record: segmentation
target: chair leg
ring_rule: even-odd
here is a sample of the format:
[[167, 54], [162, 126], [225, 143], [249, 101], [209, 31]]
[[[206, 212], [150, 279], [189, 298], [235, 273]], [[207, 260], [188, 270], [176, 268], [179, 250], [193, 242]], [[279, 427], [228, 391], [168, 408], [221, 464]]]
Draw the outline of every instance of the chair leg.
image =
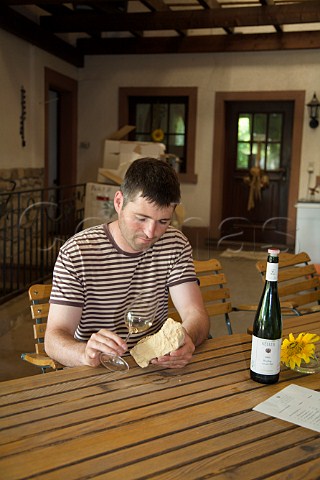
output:
[[233, 333], [230, 319], [228, 314], [225, 314], [225, 320], [229, 336], [230, 335], [234, 334]]

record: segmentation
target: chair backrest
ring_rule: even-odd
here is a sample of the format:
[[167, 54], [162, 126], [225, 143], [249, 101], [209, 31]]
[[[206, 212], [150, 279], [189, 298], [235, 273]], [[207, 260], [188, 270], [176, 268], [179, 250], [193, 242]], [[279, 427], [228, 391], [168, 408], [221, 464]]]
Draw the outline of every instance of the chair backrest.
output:
[[36, 341], [35, 344], [35, 352], [29, 353], [21, 353], [21, 359], [41, 368], [42, 372], [45, 373], [48, 369], [59, 370], [63, 368], [63, 365], [61, 365], [47, 355], [44, 349], [44, 339], [47, 323], [46, 321], [49, 313], [49, 299], [51, 291], [51, 285], [36, 284], [31, 286], [28, 292], [31, 305], [30, 306], [32, 319], [36, 321], [33, 326], [33, 334]]
[[[305, 313], [317, 310], [320, 304], [320, 278], [313, 263], [310, 263], [310, 257], [305, 251], [297, 254], [280, 253], [279, 258], [278, 290], [281, 304], [290, 309], [299, 315]], [[257, 261], [256, 267], [260, 273], [264, 283], [267, 261]]]
[[34, 337], [36, 341], [35, 344], [35, 352], [29, 353], [22, 353], [20, 358], [40, 368], [44, 374], [49, 369], [58, 370], [64, 367], [47, 355], [44, 349], [44, 337], [47, 323], [46, 322], [49, 311], [49, 299], [51, 291], [51, 285], [35, 284], [29, 288], [29, 294], [31, 313], [32, 319], [36, 320], [33, 326]]
[[[224, 315], [228, 333], [231, 334], [232, 330], [230, 320], [228, 314], [232, 311], [232, 307], [230, 297], [230, 292], [227, 286], [227, 280], [225, 275], [222, 271], [222, 267], [219, 261], [214, 259], [200, 261], [198, 260], [194, 260], [195, 269], [199, 283], [200, 288], [206, 309], [209, 317], [217, 315]], [[172, 300], [169, 297], [169, 316], [176, 320], [181, 321], [178, 313], [174, 308]]]
[[37, 354], [45, 354], [44, 345], [44, 338], [46, 327], [46, 321], [48, 316], [49, 310], [49, 299], [51, 291], [51, 285], [37, 284], [29, 287], [29, 297], [31, 304], [30, 306], [32, 319], [35, 320], [33, 327], [35, 343], [35, 349]]

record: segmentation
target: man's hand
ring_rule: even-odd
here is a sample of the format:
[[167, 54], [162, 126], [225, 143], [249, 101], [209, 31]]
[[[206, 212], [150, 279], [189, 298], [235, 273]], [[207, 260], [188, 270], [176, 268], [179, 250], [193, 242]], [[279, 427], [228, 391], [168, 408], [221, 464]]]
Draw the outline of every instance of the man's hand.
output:
[[151, 364], [160, 366], [166, 368], [182, 368], [188, 364], [191, 360], [195, 347], [190, 336], [185, 331], [185, 343], [178, 349], [174, 351], [167, 355], [152, 360]]
[[95, 367], [100, 365], [100, 353], [102, 352], [108, 354], [121, 356], [128, 350], [126, 342], [117, 335], [110, 331], [106, 329], [102, 329], [95, 333], [92, 334], [86, 345], [84, 353], [84, 364]]

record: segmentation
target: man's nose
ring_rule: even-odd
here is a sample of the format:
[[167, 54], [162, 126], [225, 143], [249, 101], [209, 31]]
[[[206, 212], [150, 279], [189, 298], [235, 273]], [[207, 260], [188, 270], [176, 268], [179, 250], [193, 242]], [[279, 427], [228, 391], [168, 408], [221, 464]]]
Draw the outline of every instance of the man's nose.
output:
[[150, 220], [146, 223], [144, 231], [145, 235], [149, 238], [153, 238], [155, 236], [156, 222], [152, 220]]

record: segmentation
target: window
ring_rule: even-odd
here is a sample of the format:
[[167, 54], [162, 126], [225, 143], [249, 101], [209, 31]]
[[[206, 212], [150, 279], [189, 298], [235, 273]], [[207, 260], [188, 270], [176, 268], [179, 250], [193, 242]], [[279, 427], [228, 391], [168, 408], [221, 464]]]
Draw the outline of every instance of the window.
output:
[[265, 170], [278, 170], [281, 165], [281, 151], [282, 141], [283, 119], [283, 113], [241, 113], [238, 117], [237, 155], [237, 169], [248, 169], [255, 165]]
[[194, 172], [195, 134], [196, 102], [196, 98], [197, 92], [196, 88], [120, 88], [119, 103], [119, 110], [120, 126], [127, 125], [135, 125], [135, 130], [130, 133], [128, 139], [134, 141], [155, 141], [151, 134], [157, 130], [161, 130], [165, 136], [160, 141], [166, 145], [166, 153], [174, 155], [178, 157], [180, 161], [179, 166], [179, 178], [182, 183], [196, 183], [197, 178]]

